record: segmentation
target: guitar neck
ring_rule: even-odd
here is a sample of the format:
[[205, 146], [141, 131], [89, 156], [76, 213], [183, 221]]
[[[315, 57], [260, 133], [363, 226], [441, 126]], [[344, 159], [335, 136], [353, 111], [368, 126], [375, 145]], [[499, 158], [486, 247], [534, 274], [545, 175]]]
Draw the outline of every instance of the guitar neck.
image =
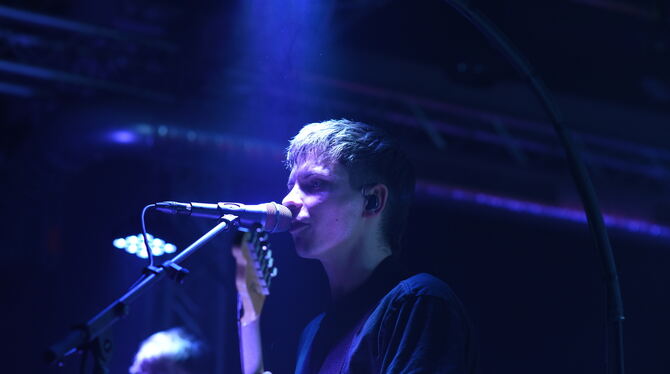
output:
[[243, 374], [260, 374], [264, 372], [263, 363], [262, 346], [260, 328], [260, 320], [258, 319], [244, 326], [240, 321], [239, 326], [240, 352], [241, 363]]
[[274, 264], [266, 233], [257, 228], [238, 233], [232, 252], [237, 264], [236, 275], [236, 286], [238, 293], [240, 313], [239, 326], [240, 352], [243, 374], [263, 374], [262, 346], [260, 328], [260, 316], [265, 299], [269, 292], [270, 282], [277, 274], [277, 269]]

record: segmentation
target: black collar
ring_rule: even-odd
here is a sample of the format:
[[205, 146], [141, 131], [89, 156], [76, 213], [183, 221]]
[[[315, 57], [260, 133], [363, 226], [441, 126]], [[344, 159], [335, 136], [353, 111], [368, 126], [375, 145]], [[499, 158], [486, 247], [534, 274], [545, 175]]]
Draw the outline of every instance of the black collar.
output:
[[338, 320], [338, 324], [349, 322], [354, 322], [359, 319], [366, 313], [386, 294], [397, 285], [400, 281], [406, 277], [406, 273], [402, 267], [393, 256], [389, 256], [382, 261], [375, 269], [364, 283], [352, 292], [336, 301], [332, 301], [326, 310], [326, 317]]

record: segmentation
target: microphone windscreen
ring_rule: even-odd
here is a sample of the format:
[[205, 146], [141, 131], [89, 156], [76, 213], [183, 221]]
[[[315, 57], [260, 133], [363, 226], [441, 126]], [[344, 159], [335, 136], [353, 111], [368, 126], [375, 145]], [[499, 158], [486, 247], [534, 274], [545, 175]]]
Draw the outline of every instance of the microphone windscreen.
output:
[[291, 223], [293, 217], [291, 211], [286, 207], [275, 202], [271, 202], [266, 204], [267, 214], [267, 221], [266, 219], [264, 230], [268, 232], [284, 232], [289, 230]]

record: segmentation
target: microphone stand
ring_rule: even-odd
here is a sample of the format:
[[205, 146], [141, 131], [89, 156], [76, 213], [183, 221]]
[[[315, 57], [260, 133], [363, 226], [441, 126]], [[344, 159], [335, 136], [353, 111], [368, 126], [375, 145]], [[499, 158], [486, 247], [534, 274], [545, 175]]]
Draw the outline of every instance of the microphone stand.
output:
[[44, 355], [44, 359], [49, 363], [57, 363], [61, 365], [64, 358], [78, 351], [91, 352], [94, 359], [93, 374], [107, 374], [109, 371], [107, 367], [113, 346], [108, 329], [121, 318], [129, 314], [129, 305], [145, 290], [167, 274], [172, 279], [182, 284], [189, 271], [179, 265], [179, 264], [219, 233], [239, 226], [239, 216], [227, 214], [222, 217], [220, 223], [170, 260], [166, 261], [158, 267], [148, 265], [143, 271], [143, 275], [126, 293], [84, 324], [75, 326], [67, 336], [49, 348]]

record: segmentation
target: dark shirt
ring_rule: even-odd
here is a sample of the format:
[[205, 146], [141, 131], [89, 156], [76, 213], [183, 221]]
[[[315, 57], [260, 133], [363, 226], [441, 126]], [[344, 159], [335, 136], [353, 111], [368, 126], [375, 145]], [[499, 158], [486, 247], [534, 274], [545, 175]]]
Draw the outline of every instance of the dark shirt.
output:
[[327, 309], [308, 324], [304, 330], [299, 345], [295, 374], [338, 373], [475, 373], [476, 353], [471, 328], [461, 303], [446, 283], [428, 274], [422, 273], [408, 278], [389, 257], [381, 263], [363, 285], [342, 299], [332, 303]]

